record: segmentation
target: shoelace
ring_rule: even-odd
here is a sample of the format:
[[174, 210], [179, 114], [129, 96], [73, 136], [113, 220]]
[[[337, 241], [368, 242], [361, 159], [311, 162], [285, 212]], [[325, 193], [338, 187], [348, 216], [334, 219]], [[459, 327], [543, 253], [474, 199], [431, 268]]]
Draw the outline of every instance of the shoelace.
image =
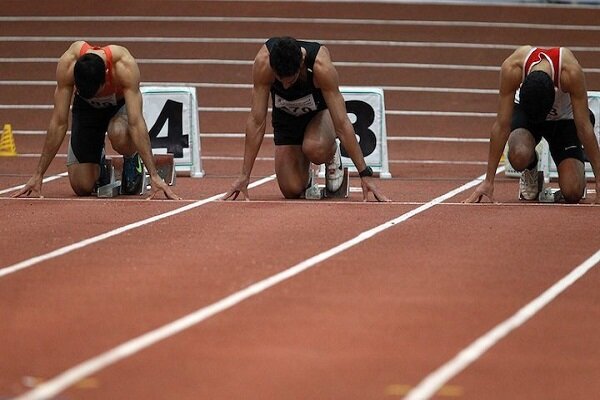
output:
[[533, 173], [535, 172], [531, 170], [525, 170], [522, 174], [523, 177], [525, 182], [529, 185], [532, 185], [537, 183], [537, 172]]

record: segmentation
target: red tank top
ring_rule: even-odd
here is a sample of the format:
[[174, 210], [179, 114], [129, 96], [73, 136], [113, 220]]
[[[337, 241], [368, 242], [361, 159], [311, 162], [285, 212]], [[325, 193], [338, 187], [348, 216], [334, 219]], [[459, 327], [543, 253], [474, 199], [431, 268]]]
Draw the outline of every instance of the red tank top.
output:
[[80, 57], [85, 54], [91, 49], [94, 50], [100, 50], [104, 52], [106, 57], [106, 67], [105, 84], [101, 91], [95, 96], [89, 99], [85, 99], [89, 104], [97, 108], [101, 108], [113, 105], [117, 105], [117, 101], [123, 98], [123, 91], [121, 87], [114, 84], [112, 75], [113, 67], [112, 51], [111, 51], [109, 46], [100, 47], [92, 46], [86, 42], [84, 42], [80, 50]]
[[558, 47], [545, 49], [541, 48], [533, 48], [532, 50], [528, 55], [525, 61], [523, 71], [523, 78], [531, 72], [531, 68], [543, 61], [545, 59], [549, 62], [552, 69], [553, 76], [553, 80], [555, 87], [559, 87], [560, 83], [561, 57], [561, 49]]
[[[532, 48], [525, 58], [523, 70], [523, 79], [530, 73], [532, 68], [544, 60], [547, 60], [551, 66], [553, 82], [556, 89], [554, 103], [552, 109], [545, 120], [558, 120], [573, 119], [572, 105], [569, 94], [564, 92], [560, 89], [560, 78], [562, 63], [562, 48], [556, 47], [554, 48]], [[520, 90], [518, 90], [515, 96], [516, 102], [519, 102]]]

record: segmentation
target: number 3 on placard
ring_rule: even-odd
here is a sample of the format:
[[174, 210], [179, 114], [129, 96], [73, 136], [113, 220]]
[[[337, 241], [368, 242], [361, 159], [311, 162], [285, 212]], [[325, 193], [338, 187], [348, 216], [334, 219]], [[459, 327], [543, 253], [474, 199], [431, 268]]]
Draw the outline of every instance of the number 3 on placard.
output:
[[[370, 128], [375, 119], [375, 113], [371, 105], [363, 101], [357, 100], [347, 100], [346, 105], [347, 113], [356, 115], [356, 120], [353, 124], [355, 132], [359, 137], [359, 144], [364, 158], [371, 154], [375, 150], [377, 143], [377, 139], [375, 133]], [[345, 157], [349, 157], [342, 145], [341, 147], [341, 154]]]
[[[189, 137], [183, 133], [183, 125], [182, 121], [183, 113], [183, 103], [168, 99], [165, 103], [155, 123], [149, 131], [150, 138], [152, 144], [152, 148], [166, 148], [168, 153], [173, 153], [174, 158], [183, 158], [183, 148], [189, 148]], [[159, 134], [168, 119], [167, 133], [167, 137], [158, 137]]]

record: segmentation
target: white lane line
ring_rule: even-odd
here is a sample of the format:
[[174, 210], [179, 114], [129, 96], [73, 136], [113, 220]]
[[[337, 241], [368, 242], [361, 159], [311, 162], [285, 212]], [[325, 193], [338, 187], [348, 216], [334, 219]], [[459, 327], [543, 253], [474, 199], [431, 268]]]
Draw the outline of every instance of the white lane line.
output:
[[[90, 245], [123, 233], [140, 227], [190, 210], [216, 200], [223, 196], [226, 193], [222, 193], [200, 200], [177, 209], [138, 221], [115, 229], [99, 235], [60, 248], [45, 254], [28, 259], [4, 268], [0, 269], [0, 278], [33, 266], [42, 262], [61, 256]], [[275, 179], [275, 174], [254, 182], [247, 187], [252, 188], [271, 181]]]
[[[68, 172], [64, 172], [62, 173], [44, 178], [42, 182], [45, 183], [68, 176]], [[20, 189], [26, 186], [23, 184], [21, 185], [20, 185], [1, 190], [0, 191], [0, 195], [19, 190]]]
[[600, 262], [600, 249], [598, 251], [535, 299], [519, 310], [515, 314], [492, 329], [461, 351], [452, 359], [430, 374], [408, 393], [404, 400], [425, 400], [433, 396], [441, 387], [484, 354], [488, 350], [510, 333], [521, 326], [589, 271]]
[[194, 16], [1, 16], [0, 22], [83, 22], [88, 21], [99, 22], [103, 21], [112, 23], [123, 22], [196, 22], [241, 23], [257, 23], [314, 24], [321, 25], [326, 24], [345, 25], [405, 26], [467, 27], [501, 28], [510, 29], [523, 29], [596, 31], [600, 30], [600, 26], [591, 25], [523, 23], [485, 21], [457, 21], [423, 20], [372, 19], [336, 18], [308, 18], [286, 17], [242, 17]]
[[[340, 244], [326, 251], [316, 255], [285, 270], [253, 284], [218, 301], [163, 326], [123, 343], [116, 347], [71, 368], [15, 399], [16, 400], [34, 400], [51, 398], [82, 379], [95, 373], [104, 368], [136, 353], [158, 342], [166, 339], [238, 304], [280, 283], [297, 275], [334, 256], [394, 226], [409, 219], [478, 184], [485, 177], [483, 175], [398, 217], [360, 234], [354, 238]], [[497, 173], [502, 172], [505, 167], [499, 167]]]

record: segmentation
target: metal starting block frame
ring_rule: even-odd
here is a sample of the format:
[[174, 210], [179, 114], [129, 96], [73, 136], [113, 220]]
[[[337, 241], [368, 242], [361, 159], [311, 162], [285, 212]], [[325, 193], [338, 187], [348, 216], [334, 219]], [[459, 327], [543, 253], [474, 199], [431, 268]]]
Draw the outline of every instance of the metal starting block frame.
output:
[[311, 167], [310, 172], [310, 183], [309, 187], [305, 191], [304, 198], [310, 200], [319, 200], [325, 198], [348, 198], [349, 194], [349, 171], [347, 167], [344, 167], [343, 172], [344, 175], [342, 183], [340, 187], [337, 191], [333, 192], [327, 189], [326, 185], [322, 185], [318, 184], [317, 179], [317, 173], [314, 168]]
[[[121, 189], [123, 168], [123, 156], [118, 156], [112, 158], [106, 157], [105, 161], [105, 165], [108, 169], [110, 173], [110, 183], [106, 185], [99, 187], [97, 191], [97, 196], [104, 198], [115, 197], [121, 193]], [[176, 179], [176, 172], [174, 162], [173, 154], [157, 154], [153, 155], [155, 166], [160, 177], [170, 186], [175, 185]], [[144, 172], [142, 179], [142, 184], [139, 192], [134, 194], [140, 195], [144, 195], [150, 187], [150, 178], [144, 164], [142, 163]]]

